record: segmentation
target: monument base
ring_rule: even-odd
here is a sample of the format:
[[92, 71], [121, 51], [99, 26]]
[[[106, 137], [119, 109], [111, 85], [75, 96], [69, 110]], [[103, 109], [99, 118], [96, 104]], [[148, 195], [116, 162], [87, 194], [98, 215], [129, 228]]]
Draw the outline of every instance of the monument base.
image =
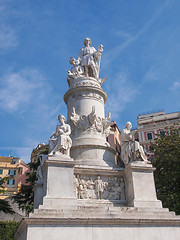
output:
[[75, 210], [47, 210], [45, 209], [37, 210], [28, 218], [24, 218], [19, 227], [15, 235], [16, 239], [23, 240], [25, 239], [30, 240], [38, 239], [39, 240], [49, 240], [47, 239], [56, 240], [67, 240], [71, 239], [76, 240], [102, 240], [117, 239], [140, 240], [155, 240], [178, 240], [180, 233], [180, 218], [176, 217], [174, 213], [168, 211], [168, 209], [156, 209], [152, 210], [144, 208], [129, 208], [125, 207], [119, 208], [113, 207], [96, 208], [86, 208]]

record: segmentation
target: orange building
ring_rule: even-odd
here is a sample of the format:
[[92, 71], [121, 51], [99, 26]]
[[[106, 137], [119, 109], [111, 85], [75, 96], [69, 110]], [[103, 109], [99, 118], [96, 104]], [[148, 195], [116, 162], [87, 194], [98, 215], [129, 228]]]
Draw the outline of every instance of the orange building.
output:
[[4, 199], [7, 198], [7, 197], [17, 193], [21, 185], [21, 184], [28, 185], [26, 173], [29, 171], [29, 167], [22, 159], [10, 156], [11, 157], [6, 157], [0, 156], [0, 178], [9, 177], [9, 180], [4, 183], [3, 186], [5, 191], [4, 193], [0, 195], [0, 199]]

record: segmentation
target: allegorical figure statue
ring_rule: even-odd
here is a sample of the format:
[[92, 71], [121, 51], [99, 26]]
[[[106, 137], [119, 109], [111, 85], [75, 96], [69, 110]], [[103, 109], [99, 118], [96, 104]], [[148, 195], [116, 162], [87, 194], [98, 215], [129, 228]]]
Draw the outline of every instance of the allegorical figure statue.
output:
[[139, 143], [139, 142], [134, 140], [134, 137], [132, 132], [131, 131], [132, 126], [131, 122], [127, 122], [124, 129], [121, 132], [121, 157], [124, 163], [127, 164], [131, 161], [138, 161], [138, 160], [146, 162], [144, 163], [149, 163], [145, 154], [143, 148]]
[[68, 136], [71, 134], [71, 130], [70, 125], [65, 123], [65, 118], [63, 115], [59, 115], [58, 118], [60, 125], [57, 125], [56, 130], [57, 131], [53, 133], [49, 141], [49, 155], [52, 155], [60, 153], [64, 154], [69, 155], [69, 151], [71, 147], [72, 143], [72, 141], [70, 137]]
[[103, 50], [102, 45], [99, 46], [98, 50], [91, 46], [91, 39], [89, 38], [85, 38], [84, 42], [84, 46], [86, 46], [80, 50], [78, 59], [80, 63], [80, 65], [84, 68], [85, 74], [85, 76], [91, 76], [89, 77], [99, 78], [99, 68], [98, 61], [100, 61], [101, 53]]
[[70, 78], [71, 77], [74, 78], [79, 77], [84, 74], [84, 70], [82, 66], [79, 65], [79, 60], [77, 60], [71, 56], [69, 60], [70, 64], [73, 65], [73, 66], [69, 72], [68, 70], [68, 74]]

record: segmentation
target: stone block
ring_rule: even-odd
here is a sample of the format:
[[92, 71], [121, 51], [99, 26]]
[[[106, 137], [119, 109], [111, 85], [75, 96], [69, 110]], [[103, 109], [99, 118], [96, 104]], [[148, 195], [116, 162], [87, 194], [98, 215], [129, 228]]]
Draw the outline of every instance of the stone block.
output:
[[144, 162], [140, 161], [133, 162], [129, 163], [126, 167], [125, 172], [126, 192], [128, 206], [135, 207], [141, 207], [158, 208], [162, 208], [162, 205], [161, 201], [157, 200], [155, 185], [154, 181], [153, 172], [156, 168], [153, 168], [151, 164], [145, 164]]

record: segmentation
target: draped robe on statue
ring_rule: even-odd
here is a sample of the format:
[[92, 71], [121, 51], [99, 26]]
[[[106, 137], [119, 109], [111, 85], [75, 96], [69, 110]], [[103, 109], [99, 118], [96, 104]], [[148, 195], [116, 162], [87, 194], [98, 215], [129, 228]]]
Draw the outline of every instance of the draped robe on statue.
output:
[[[98, 54], [95, 48], [93, 47], [87, 46], [89, 47], [85, 47], [80, 50], [78, 59], [80, 60], [80, 65], [85, 68], [85, 73], [86, 73], [89, 74], [89, 75], [89, 76], [97, 78], [98, 72], [98, 67], [97, 62], [99, 58]], [[93, 71], [91, 72], [90, 73], [90, 74], [89, 73], [89, 68]]]
[[138, 159], [139, 157], [140, 159], [141, 160], [147, 162], [147, 158], [144, 152], [143, 148], [139, 143], [138, 141], [134, 141], [133, 138], [133, 136], [131, 132], [125, 128], [125, 129], [122, 130], [121, 135], [121, 157], [124, 163], [127, 164], [129, 163], [129, 161]]
[[72, 145], [72, 141], [70, 137], [69, 138], [70, 130], [70, 126], [67, 124], [63, 124], [65, 125], [57, 126], [56, 131], [51, 137], [49, 143], [50, 152], [62, 151], [66, 151], [66, 150], [70, 149], [71, 145]]

